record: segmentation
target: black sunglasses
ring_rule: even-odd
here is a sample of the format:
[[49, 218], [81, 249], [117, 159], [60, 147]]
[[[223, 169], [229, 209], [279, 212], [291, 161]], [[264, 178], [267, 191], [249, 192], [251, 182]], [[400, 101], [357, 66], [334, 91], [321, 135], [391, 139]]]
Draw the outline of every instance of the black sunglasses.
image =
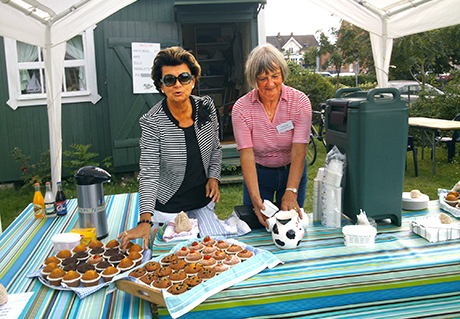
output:
[[180, 83], [184, 85], [188, 84], [192, 81], [193, 77], [194, 76], [187, 72], [183, 72], [178, 76], [177, 77], [173, 75], [169, 74], [166, 75], [160, 80], [165, 86], [170, 87], [174, 85], [178, 79]]

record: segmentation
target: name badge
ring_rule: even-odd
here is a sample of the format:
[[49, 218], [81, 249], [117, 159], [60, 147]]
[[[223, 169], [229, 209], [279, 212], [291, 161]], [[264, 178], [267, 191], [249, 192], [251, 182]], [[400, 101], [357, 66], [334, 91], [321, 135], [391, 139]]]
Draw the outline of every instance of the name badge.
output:
[[291, 120], [290, 120], [286, 122], [276, 126], [277, 129], [279, 134], [281, 134], [287, 131], [294, 129], [294, 128], [293, 124]]

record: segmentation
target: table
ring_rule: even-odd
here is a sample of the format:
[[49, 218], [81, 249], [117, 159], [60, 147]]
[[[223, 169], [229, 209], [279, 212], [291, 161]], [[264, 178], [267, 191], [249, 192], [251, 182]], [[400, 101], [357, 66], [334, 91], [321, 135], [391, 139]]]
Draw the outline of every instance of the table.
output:
[[[415, 128], [420, 129], [426, 131], [432, 131], [432, 135], [431, 139], [432, 149], [433, 174], [435, 176], [435, 166], [436, 162], [435, 158], [436, 134], [437, 131], [441, 131], [460, 130], [460, 122], [456, 121], [440, 119], [436, 119], [423, 117], [409, 117], [409, 126]], [[422, 160], [423, 158], [423, 148], [422, 150]]]
[[[460, 297], [460, 240], [436, 243], [430, 243], [409, 230], [409, 222], [416, 217], [440, 213], [438, 201], [432, 201], [429, 208], [423, 211], [403, 212], [401, 227], [390, 224], [379, 224], [375, 248], [348, 248], [344, 246], [341, 229], [325, 228], [317, 222], [309, 228], [298, 249], [290, 250], [279, 250], [273, 243], [270, 234], [264, 230], [256, 230], [237, 239], [247, 244], [270, 251], [285, 263], [272, 269], [268, 269], [213, 296], [181, 318], [330, 318], [336, 316], [342, 318], [406, 318], [412, 316], [460, 316], [458, 301]], [[65, 217], [52, 220], [33, 220], [31, 206], [27, 207], [0, 238], [0, 283], [7, 287], [9, 293], [33, 291], [35, 294], [20, 318], [122, 318], [151, 317], [152, 313], [148, 303], [120, 291], [100, 291], [81, 300], [72, 293], [55, 291], [41, 285], [38, 280], [25, 278], [26, 274], [37, 269], [42, 260], [52, 252], [49, 239], [52, 234], [72, 229], [75, 225], [76, 199], [69, 200], [69, 214]], [[108, 196], [109, 236], [104, 241], [112, 239], [121, 231], [134, 225], [137, 220], [138, 193]], [[176, 244], [156, 241], [156, 246], [151, 249], [154, 256], [166, 253]], [[159, 307], [158, 312], [160, 318], [170, 318], [166, 308]]]

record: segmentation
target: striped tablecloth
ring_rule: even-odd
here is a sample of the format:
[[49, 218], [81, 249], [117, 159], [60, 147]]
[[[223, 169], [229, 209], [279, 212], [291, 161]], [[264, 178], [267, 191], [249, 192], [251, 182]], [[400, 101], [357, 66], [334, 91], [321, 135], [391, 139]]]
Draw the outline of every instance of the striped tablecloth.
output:
[[[181, 318], [362, 318], [456, 317], [460, 317], [460, 240], [432, 243], [412, 233], [409, 228], [409, 222], [417, 217], [441, 213], [436, 201], [428, 210], [414, 212], [403, 212], [403, 227], [379, 224], [375, 248], [348, 248], [344, 246], [341, 230], [326, 228], [318, 224], [310, 226], [299, 248], [294, 250], [279, 250], [273, 245], [270, 234], [260, 229], [237, 239], [249, 245], [270, 251], [285, 263], [272, 269], [268, 269], [217, 294], [207, 300]], [[26, 274], [36, 270], [44, 259], [53, 253], [50, 238], [56, 233], [65, 232], [78, 227], [76, 200], [69, 200], [69, 212], [67, 216], [48, 220], [34, 220], [30, 204], [24, 211], [5, 231], [0, 237], [0, 283], [6, 287], [9, 293], [35, 292], [20, 318], [152, 318], [150, 303], [120, 291], [101, 290], [81, 300], [74, 293], [49, 289], [36, 279], [26, 278]], [[113, 239], [122, 231], [135, 225], [138, 218], [138, 194], [107, 195], [109, 235], [103, 242]], [[168, 244], [157, 242], [152, 254], [156, 255], [168, 252], [176, 243]], [[169, 318], [166, 308], [159, 308], [160, 318]]]
[[[213, 296], [181, 318], [319, 318], [381, 318], [460, 317], [460, 240], [436, 243], [431, 243], [410, 231], [409, 222], [416, 217], [441, 213], [436, 200], [427, 210], [414, 212], [403, 212], [403, 225], [399, 227], [389, 224], [379, 224], [375, 247], [371, 248], [345, 248], [341, 229], [326, 228], [317, 223], [309, 228], [299, 248], [294, 250], [280, 250], [273, 245], [269, 232], [259, 230], [238, 238], [242, 242], [271, 252], [285, 263], [272, 269], [268, 269]], [[158, 242], [153, 254], [167, 252], [170, 246]], [[159, 308], [160, 318], [169, 318], [166, 308]]]
[[[33, 208], [30, 204], [6, 230], [0, 237], [0, 283], [6, 287], [8, 294], [31, 292], [35, 293], [22, 313], [20, 318], [80, 318], [84, 319], [101, 318], [153, 318], [150, 303], [119, 290], [111, 290], [112, 286], [102, 289], [83, 299], [79, 299], [74, 292], [54, 290], [41, 284], [38, 279], [25, 278], [27, 274], [37, 270], [46, 258], [53, 254], [53, 247], [50, 239], [54, 234], [67, 232], [74, 228], [79, 228], [78, 223], [77, 203], [76, 199], [68, 200], [68, 212], [67, 216], [48, 219], [35, 219], [33, 215]], [[138, 193], [106, 196], [109, 235], [102, 242], [106, 242], [117, 237], [119, 233], [136, 225], [138, 220]]]

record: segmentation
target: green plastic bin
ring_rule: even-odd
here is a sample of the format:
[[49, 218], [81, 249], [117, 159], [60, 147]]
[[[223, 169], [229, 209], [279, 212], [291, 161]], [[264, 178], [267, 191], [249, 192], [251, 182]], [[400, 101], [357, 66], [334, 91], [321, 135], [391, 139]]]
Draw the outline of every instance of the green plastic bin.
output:
[[327, 101], [326, 114], [326, 139], [329, 151], [335, 144], [347, 157], [345, 177], [342, 182], [343, 189], [343, 212], [356, 222], [360, 209], [364, 210], [368, 216], [378, 220], [389, 218], [393, 224], [401, 226], [402, 196], [407, 149], [408, 127], [408, 107], [405, 101], [401, 100], [399, 91], [393, 88], [374, 89], [368, 92], [355, 88], [338, 90], [334, 98]]

